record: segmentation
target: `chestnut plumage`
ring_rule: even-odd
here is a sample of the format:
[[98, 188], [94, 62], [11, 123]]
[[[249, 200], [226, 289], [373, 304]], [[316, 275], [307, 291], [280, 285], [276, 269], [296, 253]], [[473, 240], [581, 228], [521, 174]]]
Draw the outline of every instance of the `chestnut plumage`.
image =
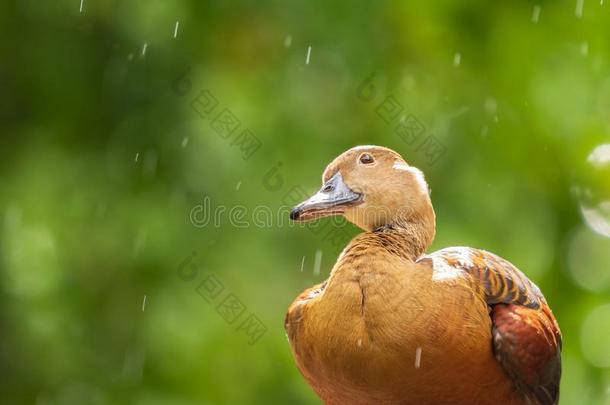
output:
[[540, 289], [511, 263], [489, 252], [466, 247], [450, 248], [426, 254], [435, 234], [435, 217], [427, 184], [421, 171], [410, 165], [396, 152], [379, 146], [359, 146], [346, 151], [330, 163], [324, 172], [320, 191], [296, 207], [290, 214], [292, 220], [305, 221], [329, 215], [341, 215], [364, 230], [346, 246], [325, 282], [303, 291], [289, 307], [284, 326], [298, 367], [316, 393], [329, 405], [475, 404], [550, 405], [558, 403], [561, 368], [561, 336], [558, 325]]

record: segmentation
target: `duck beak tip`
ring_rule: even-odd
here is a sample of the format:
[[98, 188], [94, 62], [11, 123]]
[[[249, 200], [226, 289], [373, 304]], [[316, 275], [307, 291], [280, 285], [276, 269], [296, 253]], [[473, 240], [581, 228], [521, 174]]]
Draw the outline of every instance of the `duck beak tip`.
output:
[[299, 219], [301, 212], [301, 210], [297, 207], [296, 207], [292, 209], [289, 215], [290, 220], [295, 221]]
[[361, 200], [362, 195], [353, 191], [344, 183], [339, 171], [333, 177], [328, 180], [318, 192], [292, 209], [289, 216], [292, 221], [307, 221], [331, 215], [343, 214], [347, 206], [358, 204]]

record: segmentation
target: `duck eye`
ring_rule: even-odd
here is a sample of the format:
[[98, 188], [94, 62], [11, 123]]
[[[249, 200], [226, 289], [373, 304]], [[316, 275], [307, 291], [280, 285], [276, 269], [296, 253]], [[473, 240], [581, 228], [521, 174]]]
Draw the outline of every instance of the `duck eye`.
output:
[[363, 153], [359, 158], [360, 163], [365, 164], [370, 164], [374, 162], [373, 156], [367, 153]]

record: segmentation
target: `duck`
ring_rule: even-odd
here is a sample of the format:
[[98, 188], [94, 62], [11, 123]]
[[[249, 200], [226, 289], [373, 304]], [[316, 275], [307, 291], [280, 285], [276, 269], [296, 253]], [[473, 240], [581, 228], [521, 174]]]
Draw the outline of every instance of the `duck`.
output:
[[341, 252], [326, 281], [305, 290], [289, 306], [285, 319], [285, 329], [296, 365], [306, 381], [326, 405], [486, 404], [523, 405], [550, 405], [558, 403], [561, 372], [561, 334], [558, 323], [539, 287], [510, 262], [491, 252], [471, 247], [451, 247], [427, 253], [436, 233], [436, 217], [431, 201], [429, 187], [421, 170], [408, 164], [398, 152], [381, 146], [367, 145], [351, 148], [334, 159], [323, 172], [321, 189], [289, 212], [292, 221], [308, 221], [339, 214], [364, 231], [352, 239]]

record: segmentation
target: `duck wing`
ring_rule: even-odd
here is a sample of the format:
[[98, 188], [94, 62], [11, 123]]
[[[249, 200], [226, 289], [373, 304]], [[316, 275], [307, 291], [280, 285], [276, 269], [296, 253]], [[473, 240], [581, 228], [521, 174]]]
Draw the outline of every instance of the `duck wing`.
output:
[[419, 258], [417, 262], [429, 262], [436, 275], [462, 273], [469, 277], [475, 292], [479, 294], [489, 306], [492, 323], [493, 353], [517, 388], [531, 405], [556, 405], [559, 399], [559, 385], [561, 373], [561, 350], [562, 340], [559, 327], [539, 288], [511, 263], [492, 253], [474, 248], [460, 247], [443, 249]]
[[285, 317], [284, 327], [290, 342], [294, 342], [297, 337], [297, 331], [301, 324], [303, 313], [302, 314], [305, 304], [322, 293], [326, 287], [327, 283], [325, 280], [324, 282], [309, 288], [302, 292], [294, 301], [290, 306]]

